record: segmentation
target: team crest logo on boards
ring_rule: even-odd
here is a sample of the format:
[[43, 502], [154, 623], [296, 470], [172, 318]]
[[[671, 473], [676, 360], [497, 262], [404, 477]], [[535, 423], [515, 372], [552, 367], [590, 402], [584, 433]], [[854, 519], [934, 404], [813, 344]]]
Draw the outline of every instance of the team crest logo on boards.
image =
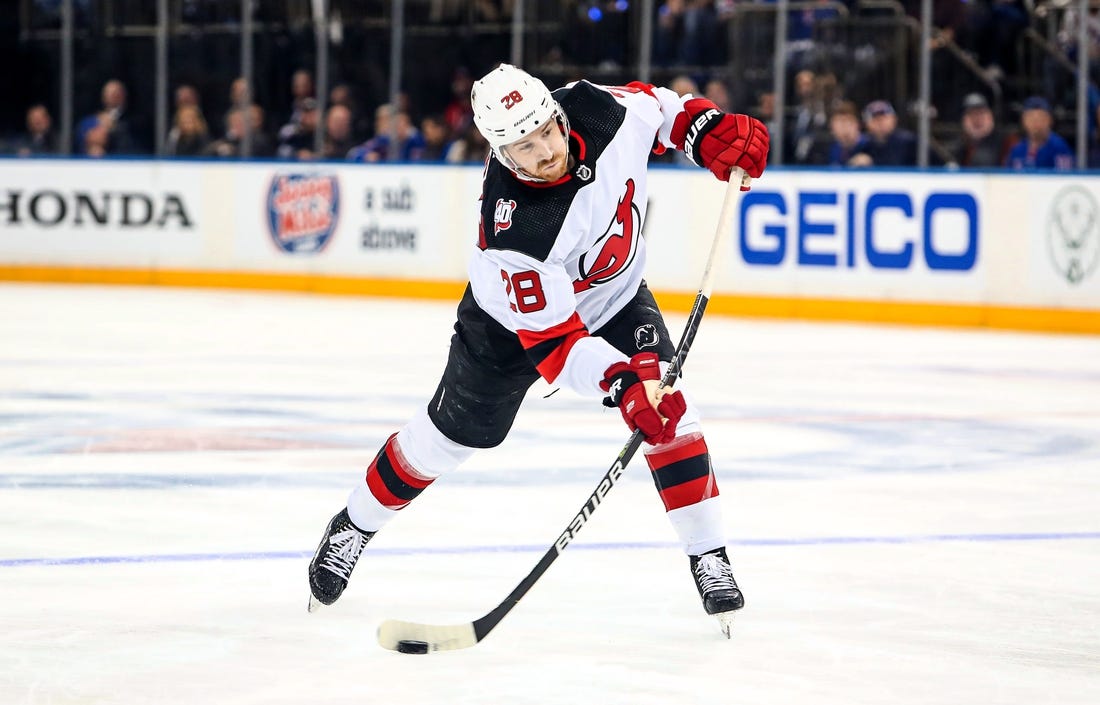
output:
[[517, 203], [513, 200], [498, 199], [496, 203], [494, 215], [494, 233], [498, 234], [502, 231], [510, 229], [512, 222], [512, 216], [516, 208]]
[[1047, 244], [1052, 263], [1060, 275], [1071, 284], [1078, 284], [1092, 274], [1100, 260], [1100, 205], [1089, 191], [1079, 186], [1071, 186], [1058, 193], [1052, 204], [1047, 227]]
[[618, 203], [607, 229], [590, 249], [579, 258], [580, 277], [573, 282], [574, 293], [580, 293], [613, 279], [623, 272], [637, 255], [639, 239], [640, 212], [634, 202], [635, 185], [632, 179], [627, 179], [625, 186], [625, 193]]
[[340, 200], [338, 179], [335, 175], [306, 174], [277, 174], [272, 179], [267, 198], [268, 223], [271, 236], [275, 243], [282, 251], [293, 254], [312, 254], [321, 252], [327, 245], [335, 231], [339, 213]]
[[634, 335], [637, 349], [641, 350], [646, 347], [652, 347], [657, 345], [660, 339], [659, 335], [654, 324], [644, 324], [636, 329]]

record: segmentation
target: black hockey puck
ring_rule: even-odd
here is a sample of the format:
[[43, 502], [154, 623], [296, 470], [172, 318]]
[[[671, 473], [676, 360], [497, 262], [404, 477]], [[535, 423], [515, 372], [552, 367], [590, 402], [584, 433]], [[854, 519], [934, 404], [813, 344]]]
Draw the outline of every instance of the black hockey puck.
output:
[[429, 650], [429, 646], [428, 642], [413, 640], [402, 640], [397, 642], [397, 651], [401, 653], [410, 654], [427, 654]]

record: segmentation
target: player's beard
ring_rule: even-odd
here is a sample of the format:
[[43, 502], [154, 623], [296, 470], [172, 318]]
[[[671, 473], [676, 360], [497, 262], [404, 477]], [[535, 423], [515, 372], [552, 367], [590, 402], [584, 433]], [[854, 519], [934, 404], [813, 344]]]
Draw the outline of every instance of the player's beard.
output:
[[568, 172], [570, 159], [568, 151], [562, 154], [556, 155], [554, 159], [550, 160], [544, 164], [539, 165], [537, 173], [538, 178], [548, 182], [556, 181], [564, 176]]

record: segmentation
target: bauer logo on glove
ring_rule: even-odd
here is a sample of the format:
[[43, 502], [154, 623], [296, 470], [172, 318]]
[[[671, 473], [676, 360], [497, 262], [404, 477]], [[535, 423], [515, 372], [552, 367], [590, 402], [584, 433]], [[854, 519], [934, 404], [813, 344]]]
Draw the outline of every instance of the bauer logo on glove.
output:
[[698, 163], [695, 153], [695, 145], [698, 138], [702, 134], [700, 130], [709, 123], [711, 119], [721, 116], [722, 113], [716, 109], [710, 109], [694, 118], [691, 128], [685, 137], [684, 144], [684, 150], [687, 156]]
[[759, 178], [766, 166], [770, 143], [767, 127], [760, 121], [748, 115], [724, 113], [711, 101], [700, 98], [691, 98], [684, 103], [684, 111], [676, 117], [671, 133], [671, 140], [698, 165], [708, 169], [721, 181], [728, 181], [733, 168], [740, 167], [752, 178]]

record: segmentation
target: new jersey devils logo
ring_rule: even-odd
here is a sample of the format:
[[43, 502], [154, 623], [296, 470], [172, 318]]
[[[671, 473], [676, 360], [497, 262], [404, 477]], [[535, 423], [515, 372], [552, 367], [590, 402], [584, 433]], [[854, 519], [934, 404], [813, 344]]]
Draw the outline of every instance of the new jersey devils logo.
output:
[[633, 201], [635, 185], [632, 179], [627, 179], [625, 193], [618, 203], [615, 214], [606, 231], [597, 240], [591, 249], [580, 257], [579, 264], [580, 278], [573, 282], [574, 293], [579, 293], [606, 282], [621, 274], [636, 256], [638, 248], [637, 228], [640, 214]]
[[637, 349], [640, 350], [646, 347], [656, 346], [661, 339], [654, 324], [644, 324], [636, 329], [634, 335]]

